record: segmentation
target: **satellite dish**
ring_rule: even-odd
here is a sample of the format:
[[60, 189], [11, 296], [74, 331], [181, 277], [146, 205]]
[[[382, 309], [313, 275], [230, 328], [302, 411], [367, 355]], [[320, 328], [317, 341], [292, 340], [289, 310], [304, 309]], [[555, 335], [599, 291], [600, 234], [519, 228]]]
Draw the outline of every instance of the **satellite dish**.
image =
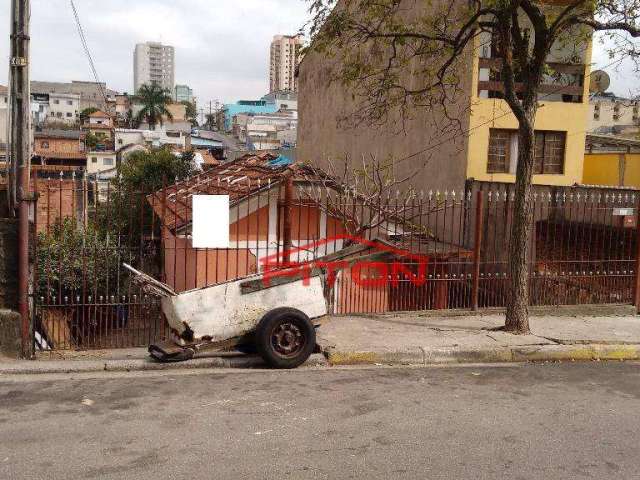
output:
[[601, 70], [596, 70], [591, 73], [590, 78], [590, 85], [589, 87], [590, 93], [603, 93], [609, 88], [610, 84], [610, 77], [605, 71]]

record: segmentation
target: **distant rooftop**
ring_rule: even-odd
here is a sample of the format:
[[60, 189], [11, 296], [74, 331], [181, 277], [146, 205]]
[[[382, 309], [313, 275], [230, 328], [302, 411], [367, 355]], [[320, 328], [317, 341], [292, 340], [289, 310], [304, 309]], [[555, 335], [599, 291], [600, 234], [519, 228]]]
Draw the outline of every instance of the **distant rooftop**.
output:
[[34, 132], [34, 138], [49, 138], [72, 139], [80, 139], [85, 134], [78, 130], [71, 130], [49, 129], [38, 131]]

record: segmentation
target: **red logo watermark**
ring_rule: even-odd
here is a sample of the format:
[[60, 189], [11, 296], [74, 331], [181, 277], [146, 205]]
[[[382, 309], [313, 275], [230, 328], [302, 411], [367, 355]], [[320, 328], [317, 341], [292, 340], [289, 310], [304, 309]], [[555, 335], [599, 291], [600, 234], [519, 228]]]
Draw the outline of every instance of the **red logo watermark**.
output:
[[[409, 282], [416, 287], [424, 286], [427, 280], [427, 275], [429, 258], [376, 240], [369, 240], [349, 235], [339, 235], [319, 240], [270, 255], [260, 260], [264, 270], [263, 280], [264, 286], [269, 286], [274, 277], [294, 277], [302, 279], [304, 286], [310, 285], [310, 279], [321, 270], [326, 274], [328, 285], [333, 286], [339, 272], [349, 270], [350, 279], [357, 285], [367, 288], [381, 288], [385, 286], [398, 287], [401, 281]], [[290, 258], [299, 258], [303, 254], [321, 251], [322, 246], [336, 245], [336, 252], [320, 258], [303, 261], [291, 261]], [[362, 246], [362, 250], [354, 249], [350, 251], [344, 249], [337, 249], [337, 245], [343, 246], [346, 242], [350, 244], [348, 248], [354, 245]], [[356, 255], [350, 259], [348, 255]]]

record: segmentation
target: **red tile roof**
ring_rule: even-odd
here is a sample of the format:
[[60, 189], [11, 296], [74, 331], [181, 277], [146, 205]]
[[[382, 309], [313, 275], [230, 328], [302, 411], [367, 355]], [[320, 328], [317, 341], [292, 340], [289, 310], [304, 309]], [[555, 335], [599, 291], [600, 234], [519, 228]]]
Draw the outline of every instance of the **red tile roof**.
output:
[[[247, 197], [260, 191], [268, 189], [279, 183], [290, 174], [295, 176], [298, 169], [303, 168], [298, 165], [282, 166], [270, 166], [269, 162], [279, 157], [268, 153], [257, 155], [247, 155], [234, 161], [211, 167], [199, 174], [154, 193], [146, 197], [159, 217], [164, 216], [164, 224], [171, 229], [179, 228], [191, 222], [191, 196], [200, 194], [209, 195], [229, 195], [232, 204], [236, 203]], [[163, 198], [166, 193], [166, 202], [163, 206]]]

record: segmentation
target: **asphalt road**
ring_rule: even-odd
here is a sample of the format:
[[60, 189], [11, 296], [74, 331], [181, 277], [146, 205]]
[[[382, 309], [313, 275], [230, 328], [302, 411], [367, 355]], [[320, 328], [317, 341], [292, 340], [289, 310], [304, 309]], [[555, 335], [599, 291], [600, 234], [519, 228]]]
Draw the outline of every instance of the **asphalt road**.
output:
[[106, 374], [71, 378], [35, 376], [0, 379], [0, 479], [240, 479], [251, 478], [298, 479], [351, 478], [374, 479], [509, 479], [638, 478], [640, 467], [640, 365], [627, 363], [592, 363], [588, 364], [524, 365], [502, 367], [310, 369], [285, 372], [263, 371], [207, 371], [176, 373]]

